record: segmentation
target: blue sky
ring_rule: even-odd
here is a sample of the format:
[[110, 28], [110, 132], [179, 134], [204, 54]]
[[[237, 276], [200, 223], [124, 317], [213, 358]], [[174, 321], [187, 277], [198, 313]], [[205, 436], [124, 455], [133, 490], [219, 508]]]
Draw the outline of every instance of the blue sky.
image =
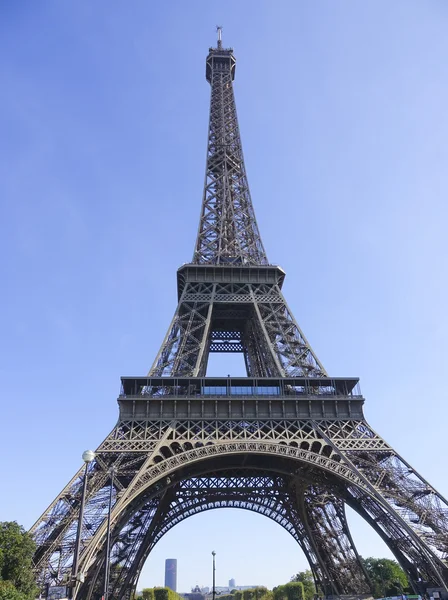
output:
[[[3, 2], [0, 7], [0, 189], [1, 373], [3, 382], [0, 449], [3, 492], [0, 496], [0, 520], [17, 520], [29, 528], [80, 466], [82, 450], [96, 447], [116, 423], [119, 376], [146, 374], [162, 340], [176, 305], [176, 268], [191, 259], [201, 203], [210, 90], [205, 80], [205, 55], [215, 39], [214, 25], [222, 23], [224, 44], [234, 46], [237, 62], [235, 91], [251, 192], [268, 258], [286, 269], [285, 293], [290, 307], [330, 375], [360, 377], [368, 422], [441, 492], [448, 495], [446, 468], [448, 329], [446, 314], [447, 281], [448, 107], [448, 5], [444, 0], [423, 2], [415, 0], [340, 0], [189, 2], [28, 2]], [[162, 584], [164, 558], [178, 558], [179, 590], [211, 582], [211, 549], [217, 552], [217, 585], [226, 585], [231, 576], [240, 584], [278, 585], [307, 565], [294, 540], [276, 524], [256, 514], [226, 509], [193, 517], [175, 527], [157, 546], [145, 566], [139, 587]], [[362, 555], [388, 555], [381, 541], [353, 516], [354, 538]], [[210, 368], [215, 374], [239, 373], [241, 362], [214, 361]]]

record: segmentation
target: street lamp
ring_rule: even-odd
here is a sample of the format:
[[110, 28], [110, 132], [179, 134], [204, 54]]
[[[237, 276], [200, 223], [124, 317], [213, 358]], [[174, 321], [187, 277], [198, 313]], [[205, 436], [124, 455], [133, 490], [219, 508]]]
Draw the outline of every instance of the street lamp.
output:
[[89, 464], [95, 459], [95, 454], [92, 450], [87, 450], [82, 453], [82, 458], [85, 464], [85, 468], [82, 493], [81, 501], [78, 520], [77, 529], [71, 575], [72, 591], [71, 597], [74, 597], [74, 593], [78, 579], [78, 573], [79, 557], [82, 527], [84, 509], [88, 478], [88, 470]]
[[213, 561], [213, 574], [212, 593], [212, 600], [215, 600], [216, 595], [215, 582], [215, 560], [216, 552], [214, 551], [212, 551]]
[[112, 498], [113, 494], [114, 482], [115, 470], [113, 465], [110, 470], [110, 474], [111, 478], [109, 498], [108, 511], [108, 520], [107, 524], [106, 545], [105, 568], [104, 588], [103, 600], [108, 600], [109, 590], [110, 566], [110, 542], [111, 520]]

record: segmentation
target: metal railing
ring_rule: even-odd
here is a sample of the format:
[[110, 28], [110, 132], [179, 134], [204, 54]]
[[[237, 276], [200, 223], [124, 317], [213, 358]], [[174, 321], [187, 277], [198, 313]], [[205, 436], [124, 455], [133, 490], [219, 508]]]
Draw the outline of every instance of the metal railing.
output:
[[264, 398], [277, 398], [292, 399], [296, 397], [332, 397], [357, 398], [362, 397], [358, 378], [288, 378], [284, 379], [225, 378], [143, 378], [123, 377], [120, 394], [120, 398], [137, 398], [146, 397], [155, 399], [164, 397], [191, 398], [227, 398], [231, 397]]

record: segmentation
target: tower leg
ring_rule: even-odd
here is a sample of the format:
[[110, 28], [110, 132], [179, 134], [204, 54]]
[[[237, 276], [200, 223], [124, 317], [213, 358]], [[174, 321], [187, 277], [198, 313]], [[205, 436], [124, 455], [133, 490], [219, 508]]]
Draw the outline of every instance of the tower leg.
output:
[[361, 562], [350, 534], [345, 514], [344, 503], [331, 492], [313, 485], [302, 491], [300, 502], [302, 519], [317, 549], [321, 564], [325, 565], [325, 579], [320, 584], [326, 595], [367, 594], [373, 590], [367, 574]]

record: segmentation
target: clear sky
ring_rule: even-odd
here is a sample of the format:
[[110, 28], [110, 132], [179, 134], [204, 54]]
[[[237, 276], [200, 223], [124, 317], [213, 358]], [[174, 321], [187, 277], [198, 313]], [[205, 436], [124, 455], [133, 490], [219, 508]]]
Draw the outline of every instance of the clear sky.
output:
[[[375, 0], [183, 1], [149, 2], [27, 0], [0, 4], [0, 254], [1, 307], [0, 324], [2, 399], [0, 520], [16, 520], [29, 528], [80, 466], [82, 450], [96, 447], [116, 423], [120, 375], [145, 375], [165, 334], [176, 303], [176, 268], [191, 259], [201, 203], [210, 89], [205, 80], [205, 55], [215, 40], [214, 25], [222, 23], [224, 44], [234, 46], [237, 62], [235, 90], [248, 174], [259, 225], [270, 261], [286, 269], [285, 296], [298, 321], [330, 375], [360, 377], [368, 421], [441, 492], [448, 495], [446, 459], [448, 332], [447, 318], [448, 78], [448, 3], [444, 0]], [[238, 584], [280, 585], [307, 563], [292, 538], [274, 522], [253, 513], [224, 509], [186, 519], [162, 539], [146, 563], [139, 587], [162, 584], [164, 558], [177, 557], [179, 589], [186, 592], [195, 583], [211, 585], [211, 550], [217, 551], [217, 585], [225, 585], [232, 576]], [[369, 528], [352, 517], [355, 539], [362, 555], [386, 556], [387, 550]], [[213, 362], [210, 373], [238, 375], [242, 363]]]

